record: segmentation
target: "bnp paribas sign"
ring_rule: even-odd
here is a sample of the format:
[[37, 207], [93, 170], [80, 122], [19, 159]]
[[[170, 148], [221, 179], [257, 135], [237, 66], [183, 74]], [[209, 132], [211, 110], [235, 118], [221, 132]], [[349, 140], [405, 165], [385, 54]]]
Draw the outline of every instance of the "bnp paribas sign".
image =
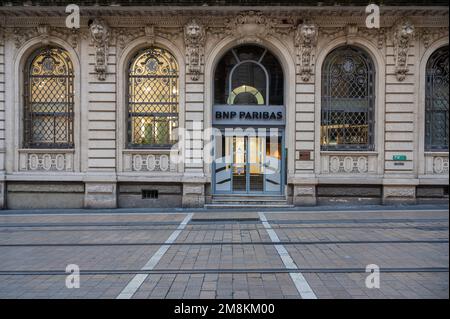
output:
[[247, 105], [215, 105], [213, 108], [213, 125], [242, 126], [283, 126], [285, 123], [285, 110], [284, 106]]

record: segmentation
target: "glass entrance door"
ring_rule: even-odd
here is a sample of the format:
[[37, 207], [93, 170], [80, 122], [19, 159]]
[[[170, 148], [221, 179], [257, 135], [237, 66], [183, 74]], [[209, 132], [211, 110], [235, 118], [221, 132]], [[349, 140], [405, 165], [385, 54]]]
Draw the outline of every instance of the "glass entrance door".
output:
[[223, 133], [219, 136], [216, 136], [215, 145], [215, 160], [213, 165], [214, 179], [214, 193], [258, 193], [281, 194], [283, 190], [283, 163], [284, 159], [283, 150], [283, 138], [281, 130], [275, 130], [276, 134], [261, 134], [259, 131], [257, 135], [241, 134], [228, 135]]

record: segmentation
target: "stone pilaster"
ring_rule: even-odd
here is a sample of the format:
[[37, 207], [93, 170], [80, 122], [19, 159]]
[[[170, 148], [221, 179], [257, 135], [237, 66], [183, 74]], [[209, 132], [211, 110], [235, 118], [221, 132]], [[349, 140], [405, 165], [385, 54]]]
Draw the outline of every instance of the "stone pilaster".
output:
[[397, 184], [387, 184], [383, 185], [383, 193], [382, 204], [412, 204], [416, 203], [416, 185], [406, 184], [403, 185], [399, 183]]
[[183, 183], [183, 189], [182, 206], [185, 208], [200, 208], [204, 206], [205, 202], [205, 184], [203, 183]]
[[293, 205], [298, 206], [311, 206], [316, 205], [317, 201], [316, 192], [316, 185], [312, 184], [313, 185], [294, 185], [293, 194]]
[[[5, 185], [6, 185], [4, 181], [0, 179], [0, 209], [4, 209], [5, 207], [5, 200], [6, 196], [5, 191]], [[1, 179], [1, 175], [0, 177]]]
[[85, 189], [84, 208], [117, 208], [117, 184], [115, 176], [95, 176], [89, 175], [85, 180]]

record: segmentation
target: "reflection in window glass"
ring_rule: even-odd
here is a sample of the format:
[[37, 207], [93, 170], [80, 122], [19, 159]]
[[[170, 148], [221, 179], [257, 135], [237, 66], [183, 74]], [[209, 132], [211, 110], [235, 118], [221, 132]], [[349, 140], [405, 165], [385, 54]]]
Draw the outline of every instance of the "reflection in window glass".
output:
[[374, 71], [372, 61], [364, 51], [354, 47], [347, 46], [335, 49], [327, 57], [322, 68], [322, 100], [321, 123], [321, 150], [374, 150]]
[[427, 64], [426, 73], [426, 90], [425, 113], [425, 149], [429, 151], [448, 151], [449, 135], [449, 47], [445, 46], [432, 54]]
[[282, 69], [280, 64], [274, 55], [267, 50], [259, 46], [251, 45], [245, 45], [234, 48], [226, 53], [222, 58], [217, 67], [215, 72], [214, 99], [216, 104], [265, 105], [283, 105], [284, 82]]
[[179, 101], [178, 78], [179, 74], [178, 65], [172, 54], [165, 50], [160, 48], [149, 48], [138, 53], [130, 64], [128, 82], [128, 143], [130, 147], [169, 147], [175, 143], [177, 139], [176, 132], [178, 125], [178, 107]]
[[73, 118], [74, 96], [74, 73], [73, 66], [68, 53], [64, 49], [53, 47], [45, 47], [37, 50], [31, 55], [25, 68], [24, 80], [24, 147], [31, 148], [73, 148]]

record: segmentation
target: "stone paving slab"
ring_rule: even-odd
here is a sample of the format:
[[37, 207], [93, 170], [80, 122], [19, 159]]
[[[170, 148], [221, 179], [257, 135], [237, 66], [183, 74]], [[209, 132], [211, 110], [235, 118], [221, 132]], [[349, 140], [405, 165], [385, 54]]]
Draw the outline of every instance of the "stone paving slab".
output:
[[8, 223], [38, 223], [47, 224], [68, 223], [103, 223], [101, 222], [116, 223], [123, 222], [123, 223], [136, 221], [143, 222], [162, 222], [166, 221], [175, 222], [180, 222], [183, 220], [187, 213], [173, 213], [167, 214], [163, 213], [135, 214], [130, 213], [128, 214], [106, 214], [108, 213], [101, 214], [93, 212], [91, 213], [83, 213], [80, 209], [80, 214], [68, 214], [62, 215], [52, 214], [30, 215], [25, 214], [21, 215], [15, 215], [12, 210], [10, 215], [2, 214], [0, 216], [0, 225]]
[[60, 270], [65, 271], [67, 264], [76, 264], [83, 270], [140, 269], [159, 247], [157, 246], [123, 246], [119, 247], [111, 246], [98, 246], [76, 247], [0, 247], [0, 271], [34, 270]]
[[368, 274], [360, 273], [346, 273], [330, 274], [326, 273], [312, 274], [309, 273], [303, 274], [319, 299], [384, 299], [449, 299], [449, 293], [448, 287], [449, 283], [449, 273], [441, 272], [443, 273], [381, 273], [380, 278], [380, 288], [374, 288], [370, 289], [366, 287], [365, 281]]
[[133, 297], [137, 299], [147, 298], [196, 299], [236, 299], [249, 298], [268, 299], [301, 298], [298, 292], [294, 287], [288, 274], [253, 274], [192, 274], [150, 275]]
[[82, 275], [80, 278], [80, 287], [69, 289], [66, 286], [66, 275], [26, 275], [0, 276], [0, 299], [13, 298], [27, 299], [31, 298], [35, 299], [46, 298], [56, 299], [77, 298], [103, 298], [112, 299], [116, 297], [127, 283], [133, 276], [126, 274], [124, 275]]
[[449, 248], [448, 244], [410, 244], [378, 244], [332, 244], [310, 245], [286, 245], [285, 247], [299, 268], [366, 268], [367, 264], [377, 264], [381, 269], [385, 268], [448, 267], [449, 263]]
[[[271, 227], [282, 242], [317, 241], [313, 244], [288, 244], [283, 247], [299, 268], [319, 268], [315, 273], [303, 272], [304, 277], [318, 298], [448, 298], [448, 272], [408, 272], [382, 273], [385, 267], [405, 268], [430, 267], [449, 268], [448, 243], [394, 243], [388, 241], [403, 240], [425, 240], [448, 239], [448, 212], [419, 211], [405, 212], [395, 211], [299, 213], [265, 212]], [[175, 243], [168, 248], [156, 265], [155, 270], [160, 271], [170, 269], [187, 270], [179, 273], [149, 274], [133, 296], [139, 298], [301, 298], [285, 266], [275, 246], [255, 212], [213, 212], [194, 213], [193, 219], [179, 235]], [[15, 244], [64, 243], [68, 246], [52, 247], [24, 247], [0, 246], [0, 270], [55, 270], [64, 271], [67, 264], [77, 263], [82, 270], [139, 270], [158, 250], [162, 245], [123, 245], [69, 246], [74, 244], [102, 243], [121, 244], [144, 242], [163, 243], [176, 229], [187, 213], [167, 214], [162, 213], [142, 214], [127, 213], [122, 215], [93, 214], [0, 216], [0, 245]], [[116, 298], [136, 274], [81, 274], [81, 289], [66, 289], [64, 275], [0, 275], [0, 298]], [[363, 268], [373, 262], [381, 267], [381, 289], [369, 289], [365, 287], [366, 273], [323, 273], [325, 269]], [[339, 241], [365, 241], [384, 239], [384, 243], [339, 243]], [[236, 269], [241, 273], [219, 273], [221, 269]], [[260, 268], [260, 272], [244, 272]], [[234, 244], [219, 244], [230, 241]], [[241, 242], [252, 243], [241, 246]], [[262, 272], [272, 269], [273, 273]], [[323, 242], [338, 241], [332, 244]], [[188, 243], [206, 243], [192, 245]], [[248, 218], [243, 221], [237, 218]]]
[[210, 242], [214, 243], [229, 242], [241, 243], [239, 242], [271, 242], [270, 238], [267, 232], [261, 224], [251, 225], [235, 225], [231, 228], [208, 228], [204, 230], [198, 229], [195, 231], [192, 230], [192, 226], [181, 233], [177, 239], [177, 243], [189, 242], [198, 243], [206, 243]]
[[89, 244], [102, 243], [115, 244], [138, 243], [163, 243], [169, 237], [173, 230], [169, 229], [155, 229], [151, 227], [144, 230], [134, 229], [117, 229], [113, 231], [103, 231], [87, 229], [82, 227], [70, 230], [57, 230], [49, 231], [46, 229], [41, 229], [33, 231], [18, 229], [0, 232], [0, 245], [29, 244], [37, 245], [40, 244]]
[[233, 269], [240, 269], [245, 268], [249, 269], [262, 268], [285, 268], [273, 245], [218, 245], [214, 246], [208, 245], [177, 245], [170, 248], [159, 262], [155, 269]]
[[370, 229], [370, 228], [312, 228], [295, 228], [292, 226], [288, 228], [280, 228], [276, 229], [278, 235], [281, 241], [289, 241], [293, 242], [300, 241], [381, 241], [411, 241], [424, 240], [422, 241], [448, 240], [448, 227], [440, 228], [432, 228], [426, 227], [417, 229], [417, 228], [396, 229], [392, 228], [385, 229], [379, 228]]
[[443, 218], [448, 220], [449, 213], [443, 210], [436, 211], [432, 210], [408, 210], [408, 207], [401, 211], [392, 210], [380, 211], [364, 211], [363, 207], [360, 211], [350, 211], [340, 212], [337, 208], [337, 211], [325, 212], [265, 212], [265, 214], [269, 222], [273, 220], [294, 220], [298, 219], [305, 220], [314, 220], [318, 219], [322, 220], [333, 219], [331, 220], [342, 219], [355, 219], [356, 221], [374, 218], [379, 219], [397, 219], [401, 218], [414, 219], [420, 219]]

